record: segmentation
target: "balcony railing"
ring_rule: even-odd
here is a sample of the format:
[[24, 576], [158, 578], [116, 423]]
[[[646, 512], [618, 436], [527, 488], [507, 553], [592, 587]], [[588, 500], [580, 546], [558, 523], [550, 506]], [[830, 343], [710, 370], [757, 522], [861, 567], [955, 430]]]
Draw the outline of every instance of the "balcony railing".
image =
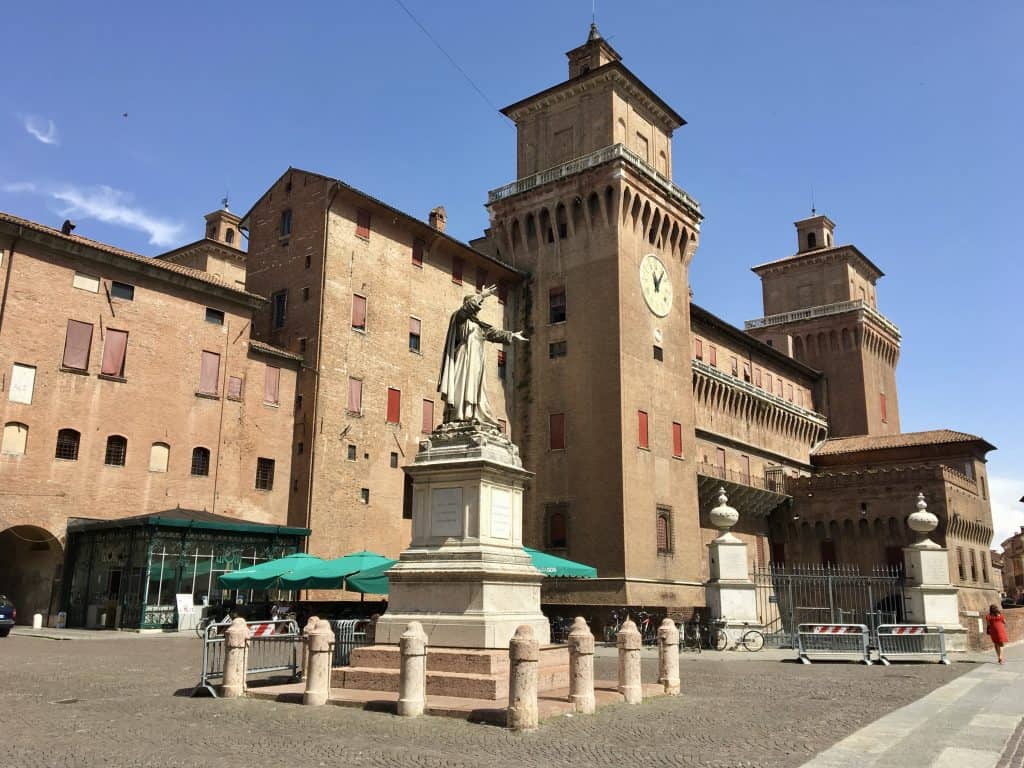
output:
[[847, 312], [856, 310], [860, 310], [895, 336], [898, 341], [900, 337], [900, 332], [898, 327], [862, 299], [853, 300], [818, 306], [768, 316], [752, 320], [745, 321], [744, 326], [745, 330], [761, 328]]
[[691, 364], [694, 370], [729, 386], [747, 393], [760, 400], [790, 412], [813, 423], [823, 429], [827, 429], [828, 423], [824, 416], [812, 410], [807, 409], [774, 394], [770, 394], [750, 383], [736, 377], [728, 375], [701, 360], [694, 359]]
[[690, 210], [697, 219], [702, 218], [700, 204], [636, 154], [621, 144], [615, 144], [598, 150], [492, 190], [488, 194], [488, 204], [519, 194], [544, 184], [574, 175], [594, 167], [616, 160], [623, 160], [653, 182], [669, 197], [677, 201]]
[[715, 464], [700, 462], [697, 467], [697, 473], [706, 477], [710, 477], [758, 489], [781, 494], [786, 494], [784, 472], [780, 469], [766, 469], [763, 476], [760, 476], [728, 469]]

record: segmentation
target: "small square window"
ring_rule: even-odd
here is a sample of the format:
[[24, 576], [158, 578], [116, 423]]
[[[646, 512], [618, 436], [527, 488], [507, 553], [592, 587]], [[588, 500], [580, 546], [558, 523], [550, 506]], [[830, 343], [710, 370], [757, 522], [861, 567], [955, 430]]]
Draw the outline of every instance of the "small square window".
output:
[[368, 488], [361, 488], [360, 493], [360, 500], [362, 504], [368, 504], [370, 499], [370, 492]]
[[258, 457], [255, 484], [256, 489], [269, 491], [273, 489], [275, 461], [272, 459]]
[[295, 396], [294, 405], [296, 411], [301, 410], [303, 406], [303, 394], [296, 394]]
[[390, 452], [390, 468], [397, 468], [398, 466], [399, 457], [397, 452]]
[[288, 237], [291, 233], [292, 227], [292, 209], [285, 209], [281, 214], [279, 229], [279, 237], [284, 238]]
[[310, 290], [308, 286], [307, 287], [303, 287], [302, 292], [302, 297], [304, 302], [309, 301], [310, 295]]
[[409, 336], [409, 350], [418, 353], [421, 351], [421, 322], [419, 318], [414, 317], [410, 317]]
[[283, 328], [285, 324], [287, 305], [287, 291], [280, 291], [272, 294], [272, 329], [277, 330]]
[[653, 350], [653, 356], [654, 360], [659, 361], [663, 361], [663, 348], [657, 345], [654, 345]]
[[567, 342], [564, 340], [556, 342], [549, 343], [549, 358], [553, 359], [566, 356], [567, 352]]
[[134, 297], [134, 285], [116, 281], [111, 281], [110, 293], [110, 297], [129, 301], [133, 301]]
[[305, 257], [305, 269], [309, 269], [311, 265], [311, 254], [307, 253]]
[[207, 307], [205, 311], [205, 321], [212, 324], [220, 325], [224, 325], [225, 314], [223, 311]]
[[100, 281], [98, 277], [90, 275], [84, 273], [76, 272], [73, 278], [73, 287], [93, 293], [98, 293], [99, 289]]
[[299, 338], [298, 342], [299, 354], [305, 355], [307, 350], [307, 339], [303, 337], [304, 338]]
[[567, 317], [567, 309], [565, 287], [556, 287], [549, 290], [549, 323], [553, 324], [565, 322]]
[[357, 457], [357, 446], [354, 444], [349, 444], [347, 447], [347, 461], [356, 461]]
[[304, 452], [304, 443], [299, 441], [296, 445], [296, 451], [297, 455], [302, 455]]

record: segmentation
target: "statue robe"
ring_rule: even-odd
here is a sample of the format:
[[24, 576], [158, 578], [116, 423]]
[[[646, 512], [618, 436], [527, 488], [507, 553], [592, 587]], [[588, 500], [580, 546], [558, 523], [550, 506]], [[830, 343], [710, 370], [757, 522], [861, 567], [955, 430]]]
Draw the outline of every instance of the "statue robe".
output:
[[445, 404], [443, 422], [478, 420], [483, 423], [496, 424], [496, 420], [490, 410], [484, 384], [484, 376], [486, 369], [485, 342], [509, 343], [513, 340], [510, 332], [496, 329], [478, 318], [477, 313], [464, 307], [453, 313], [450, 320], [443, 353], [438, 389]]

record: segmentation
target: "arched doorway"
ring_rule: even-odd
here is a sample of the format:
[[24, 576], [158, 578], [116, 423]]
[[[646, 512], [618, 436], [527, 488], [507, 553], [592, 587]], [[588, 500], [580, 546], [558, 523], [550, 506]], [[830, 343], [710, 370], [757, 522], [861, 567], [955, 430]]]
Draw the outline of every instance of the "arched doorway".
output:
[[45, 624], [49, 622], [51, 606], [55, 592], [55, 583], [63, 564], [63, 548], [60, 541], [44, 529], [29, 525], [12, 526], [0, 532], [0, 594], [4, 594], [16, 605], [18, 624], [31, 624], [34, 612], [43, 614]]

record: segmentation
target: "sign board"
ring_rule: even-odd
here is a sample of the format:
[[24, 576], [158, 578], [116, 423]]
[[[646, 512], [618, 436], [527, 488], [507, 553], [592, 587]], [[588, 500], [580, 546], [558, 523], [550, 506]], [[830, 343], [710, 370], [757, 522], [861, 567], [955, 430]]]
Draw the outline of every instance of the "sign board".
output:
[[177, 611], [180, 616], [191, 613], [194, 609], [193, 594], [175, 594]]
[[512, 494], [505, 489], [491, 488], [490, 526], [490, 536], [495, 538], [506, 539], [512, 538]]
[[463, 536], [463, 516], [462, 487], [457, 488], [438, 488], [433, 490], [431, 495], [430, 536]]

